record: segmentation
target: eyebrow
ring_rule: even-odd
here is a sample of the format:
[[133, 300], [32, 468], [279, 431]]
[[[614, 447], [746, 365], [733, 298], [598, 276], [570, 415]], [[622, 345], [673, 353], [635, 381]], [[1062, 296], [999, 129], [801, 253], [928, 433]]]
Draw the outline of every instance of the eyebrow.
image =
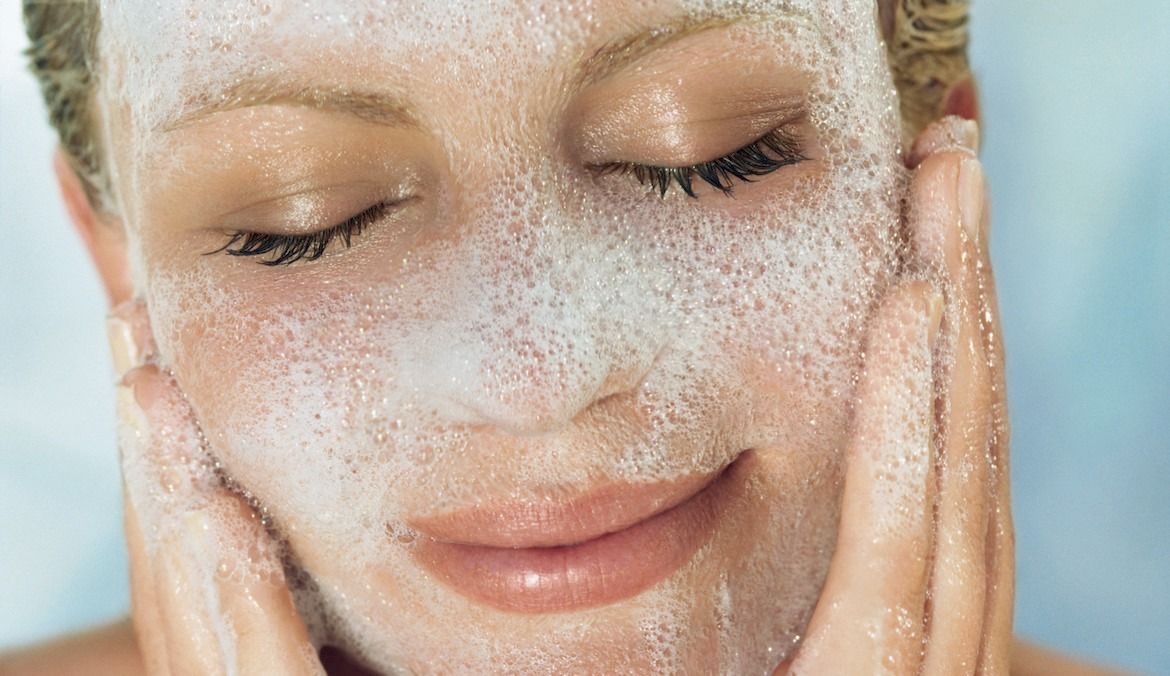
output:
[[665, 23], [641, 30], [603, 45], [577, 65], [574, 83], [579, 88], [595, 83], [625, 68], [648, 54], [669, 44], [704, 31], [740, 24], [760, 22], [779, 16], [808, 20], [812, 18], [806, 13], [788, 3], [782, 3], [780, 7], [766, 13], [734, 6], [708, 12], [687, 14]]
[[669, 23], [658, 25], [606, 43], [580, 62], [575, 69], [574, 84], [578, 87], [584, 87], [597, 82], [628, 66], [651, 52], [691, 35], [737, 23], [743, 17], [724, 15], [707, 17], [688, 15]]
[[390, 126], [418, 126], [417, 121], [404, 100], [395, 95], [379, 91], [352, 90], [334, 86], [322, 86], [311, 83], [294, 82], [272, 77], [261, 77], [242, 81], [213, 96], [206, 96], [189, 100], [180, 116], [160, 126], [165, 133], [192, 125], [214, 114], [249, 107], [269, 105], [290, 105], [346, 114], [369, 122]]
[[[192, 125], [214, 114], [249, 107], [269, 105], [290, 105], [346, 114], [372, 123], [398, 127], [420, 125], [404, 99], [386, 92], [355, 90], [302, 82], [293, 82], [277, 77], [261, 77], [243, 80], [215, 95], [206, 95], [189, 100], [180, 114], [159, 127], [166, 133]], [[575, 90], [598, 82], [623, 69], [650, 53], [678, 40], [709, 30], [762, 19], [777, 14], [806, 18], [805, 13], [786, 4], [767, 14], [733, 7], [714, 12], [684, 15], [673, 20], [647, 28], [606, 43], [576, 64], [571, 81]]]

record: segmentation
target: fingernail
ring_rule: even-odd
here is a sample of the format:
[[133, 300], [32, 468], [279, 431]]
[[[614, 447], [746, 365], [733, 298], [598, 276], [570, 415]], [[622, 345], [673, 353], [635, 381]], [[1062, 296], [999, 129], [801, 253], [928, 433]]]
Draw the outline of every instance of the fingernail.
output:
[[980, 146], [980, 131], [978, 123], [974, 120], [958, 118], [952, 128], [955, 144], [966, 148], [977, 154]]
[[137, 415], [142, 416], [144, 420], [155, 414], [160, 403], [165, 400], [166, 390], [165, 376], [154, 366], [139, 364], [125, 373], [121, 379], [117, 381], [118, 398], [121, 404], [125, 396], [125, 404], [132, 404]]
[[134, 389], [126, 385], [119, 385], [116, 389], [116, 403], [119, 421], [127, 428], [122, 433], [128, 442], [131, 435], [136, 439], [148, 432], [148, 424], [143, 410], [137, 399]]
[[932, 350], [937, 340], [941, 325], [943, 306], [943, 296], [937, 291], [932, 289], [928, 293], [926, 301], [927, 305], [928, 329], [928, 343]]
[[982, 223], [984, 196], [984, 179], [980, 161], [973, 158], [964, 158], [961, 162], [959, 170], [959, 200], [960, 216], [963, 227], [971, 241], [981, 248], [982, 244]]
[[127, 372], [140, 364], [141, 354], [135, 338], [133, 329], [129, 322], [115, 316], [109, 316], [106, 321], [107, 334], [116, 378], [120, 380]]

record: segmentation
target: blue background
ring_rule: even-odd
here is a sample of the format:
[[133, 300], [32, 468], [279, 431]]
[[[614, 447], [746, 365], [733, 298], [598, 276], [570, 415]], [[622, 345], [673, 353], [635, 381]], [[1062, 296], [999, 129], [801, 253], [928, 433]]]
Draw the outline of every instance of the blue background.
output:
[[[1025, 2], [1019, 0], [975, 0], [973, 58], [984, 94], [986, 163], [993, 190], [993, 250], [1005, 326], [1014, 435], [1014, 489], [1018, 539], [1018, 632], [1056, 647], [1147, 672], [1170, 674], [1170, 306], [1170, 4], [1164, 0]], [[103, 334], [104, 297], [56, 199], [48, 161], [53, 141], [31, 77], [17, 54], [24, 44], [17, 0], [0, 1], [0, 388], [0, 648], [119, 616], [129, 607], [113, 431], [111, 375]]]

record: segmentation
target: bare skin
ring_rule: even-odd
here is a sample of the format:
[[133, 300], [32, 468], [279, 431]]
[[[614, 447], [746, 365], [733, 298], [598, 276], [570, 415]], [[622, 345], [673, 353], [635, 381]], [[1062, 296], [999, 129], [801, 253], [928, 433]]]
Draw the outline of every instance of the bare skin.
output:
[[[973, 127], [945, 119], [925, 130], [907, 159], [915, 174], [909, 196], [907, 279], [893, 287], [869, 321], [865, 370], [857, 396], [838, 544], [820, 600], [799, 651], [776, 674], [866, 673], [1101, 674], [1114, 672], [1081, 664], [1012, 639], [1014, 537], [1011, 522], [1001, 334], [988, 252], [985, 188], [975, 151], [978, 142]], [[119, 393], [120, 416], [133, 432], [122, 440], [123, 460], [170, 486], [177, 499], [188, 501], [184, 524], [145, 523], [135, 495], [126, 494], [126, 530], [131, 562], [133, 620], [4, 657], [5, 674], [119, 673], [361, 673], [335, 652], [315, 653], [281, 574], [252, 578], [219, 574], [215, 546], [192, 550], [192, 540], [251, 551], [254, 561], [276, 556], [266, 532], [241, 499], [221, 488], [209, 491], [203, 476], [174, 474], [199, 454], [194, 420], [173, 380], [148, 362], [152, 340], [139, 304], [131, 302], [113, 311], [132, 331], [114, 341], [116, 362], [127, 368]], [[889, 471], [912, 482], [893, 527], [879, 518], [890, 502], [880, 496]], [[949, 370], [933, 364], [938, 343], [953, 340], [957, 359]], [[216, 514], [243, 514], [252, 527], [246, 532], [227, 530]], [[951, 297], [945, 297], [921, 279], [940, 270]], [[160, 546], [146, 546], [143, 529], [164, 533]], [[930, 433], [906, 435], [906, 421]], [[936, 401], [940, 383], [950, 402]], [[929, 383], [906, 374], [933, 374]], [[907, 454], [906, 439], [921, 446]], [[269, 569], [280, 571], [279, 561], [272, 557]], [[895, 467], [909, 457], [911, 466]]]
[[[5, 655], [0, 665], [4, 669], [0, 673], [27, 676], [138, 676], [147, 674], [131, 622], [127, 619], [81, 633], [57, 639]], [[1011, 649], [1011, 673], [1015, 676], [1044, 676], [1056, 673], [1072, 676], [1105, 676], [1122, 672], [1075, 660], [1042, 647], [1016, 638]], [[337, 652], [325, 651], [320, 656], [327, 673], [344, 676], [350, 674], [357, 676], [367, 673]]]

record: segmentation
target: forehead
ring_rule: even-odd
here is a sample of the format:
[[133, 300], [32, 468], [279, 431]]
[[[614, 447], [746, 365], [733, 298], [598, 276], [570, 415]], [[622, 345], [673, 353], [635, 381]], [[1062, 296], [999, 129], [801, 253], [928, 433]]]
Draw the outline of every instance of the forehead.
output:
[[182, 113], [185, 107], [223, 94], [245, 79], [283, 74], [329, 80], [334, 86], [368, 88], [373, 79], [417, 90], [441, 82], [473, 81], [498, 87], [509, 81], [546, 80], [610, 43], [711, 21], [756, 23], [772, 18], [787, 18], [827, 34], [858, 23], [872, 32], [873, 0], [661, 0], [582, 0], [540, 3], [523, 0], [422, 0], [316, 0], [312, 2], [244, 0], [209, 3], [193, 0], [160, 3], [150, 0], [102, 2], [101, 52], [114, 99], [132, 105], [137, 121], [155, 126]]

